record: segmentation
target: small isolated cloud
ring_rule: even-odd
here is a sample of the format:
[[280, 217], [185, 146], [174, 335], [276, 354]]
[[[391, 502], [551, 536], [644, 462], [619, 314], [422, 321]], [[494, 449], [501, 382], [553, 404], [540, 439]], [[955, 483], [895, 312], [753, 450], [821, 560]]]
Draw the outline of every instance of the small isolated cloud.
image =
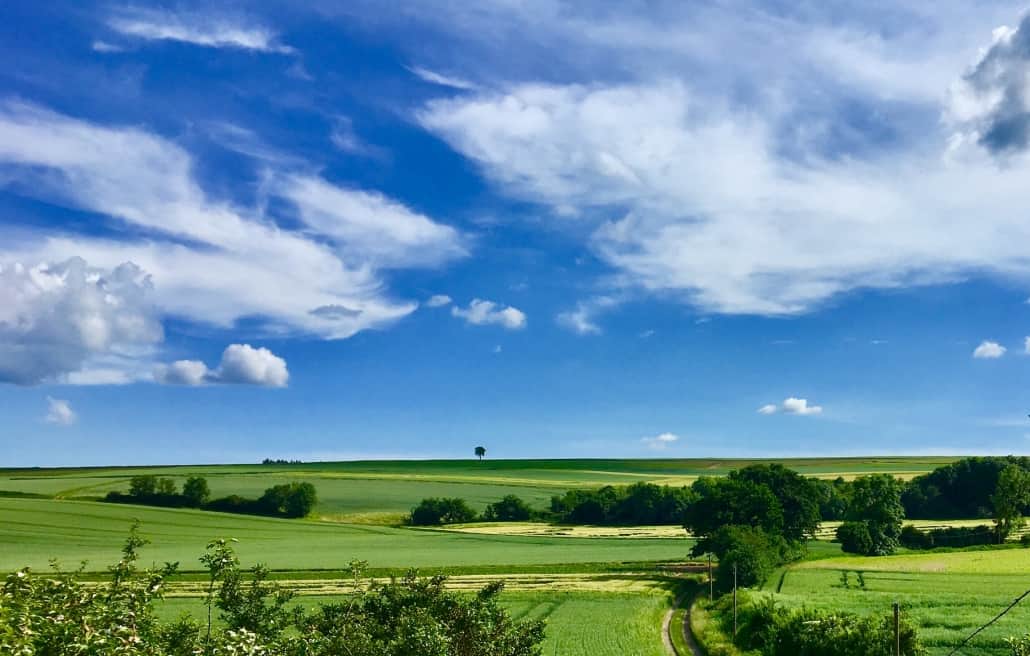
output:
[[54, 398], [47, 396], [48, 410], [45, 418], [45, 422], [61, 426], [69, 426], [75, 423], [77, 419], [77, 415], [71, 408], [69, 401]]
[[230, 48], [279, 53], [292, 53], [293, 49], [278, 42], [276, 34], [267, 28], [221, 17], [195, 14], [179, 14], [165, 11], [145, 9], [133, 9], [122, 12], [108, 19], [108, 26], [121, 34], [146, 40], [161, 40], [182, 42], [204, 47], [221, 48]]
[[560, 313], [556, 316], [556, 320], [559, 325], [580, 335], [596, 335], [602, 332], [601, 328], [596, 322], [596, 316], [606, 310], [615, 306], [619, 303], [619, 299], [609, 296], [598, 296], [578, 303], [575, 309]]
[[996, 342], [988, 340], [984, 340], [973, 352], [973, 357], [980, 359], [996, 359], [1003, 356], [1007, 349], [1003, 346]]
[[452, 299], [450, 296], [443, 294], [437, 294], [430, 297], [425, 303], [426, 307], [435, 308], [446, 306], [452, 304]]
[[381, 148], [368, 143], [359, 136], [354, 128], [352, 120], [348, 117], [340, 116], [335, 121], [330, 134], [330, 140], [337, 149], [348, 154], [385, 160], [388, 156], [388, 152]]
[[124, 48], [115, 44], [100, 40], [95, 40], [91, 45], [92, 51], [103, 53], [114, 53], [123, 52]]
[[821, 414], [823, 409], [822, 406], [808, 404], [808, 399], [791, 397], [784, 400], [782, 404], [782, 408], [785, 413], [799, 415], [814, 415]]
[[655, 450], [663, 450], [676, 442], [680, 439], [678, 435], [668, 432], [655, 436], [642, 438], [641, 442], [649, 448]]
[[168, 364], [159, 365], [154, 372], [154, 381], [164, 384], [194, 386], [220, 383], [258, 385], [269, 387], [285, 387], [289, 379], [289, 374], [285, 360], [263, 347], [255, 348], [247, 344], [232, 344], [225, 349], [218, 367], [213, 370], [200, 360], [181, 360]]
[[760, 407], [757, 412], [764, 415], [771, 415], [781, 411], [786, 414], [801, 415], [801, 416], [821, 414], [823, 410], [822, 406], [814, 405], [809, 405], [808, 400], [803, 398], [789, 397], [778, 406], [774, 404], [767, 404]]
[[497, 354], [502, 353], [503, 349], [501, 345], [496, 345], [493, 349], [493, 353]]
[[1030, 336], [1026, 336], [1024, 340], [1024, 353], [1026, 354], [1030, 354]]
[[499, 325], [510, 330], [515, 330], [524, 328], [526, 324], [526, 315], [521, 311], [511, 306], [502, 307], [495, 302], [476, 298], [472, 300], [467, 308], [453, 307], [451, 311], [453, 316], [463, 319], [473, 325]]
[[418, 78], [428, 83], [460, 90], [473, 90], [479, 87], [475, 84], [461, 78], [441, 74], [425, 68], [414, 66], [408, 66], [408, 70]]
[[647, 339], [651, 337], [655, 334], [655, 330], [651, 329], [646, 330], [642, 331], [637, 336], [642, 339]]

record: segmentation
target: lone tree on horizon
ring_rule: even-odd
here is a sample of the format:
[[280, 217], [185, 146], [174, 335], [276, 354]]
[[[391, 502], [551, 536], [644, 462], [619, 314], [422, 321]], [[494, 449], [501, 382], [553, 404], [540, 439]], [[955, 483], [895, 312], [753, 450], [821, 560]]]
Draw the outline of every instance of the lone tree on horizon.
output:
[[482, 460], [485, 455], [486, 455], [486, 451], [485, 447], [481, 446], [477, 446], [474, 451], [479, 460]]

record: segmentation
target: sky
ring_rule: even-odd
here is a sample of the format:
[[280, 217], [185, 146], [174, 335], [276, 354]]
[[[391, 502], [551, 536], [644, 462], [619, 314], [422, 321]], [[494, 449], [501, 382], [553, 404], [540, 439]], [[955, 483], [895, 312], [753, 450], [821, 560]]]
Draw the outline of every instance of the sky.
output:
[[769, 456], [1028, 453], [1030, 444], [1030, 18], [1017, 2], [568, 2], [523, 0], [369, 2], [16, 2], [0, 8], [0, 189], [0, 467], [254, 461], [263, 459], [470, 458], [478, 444], [493, 458]]

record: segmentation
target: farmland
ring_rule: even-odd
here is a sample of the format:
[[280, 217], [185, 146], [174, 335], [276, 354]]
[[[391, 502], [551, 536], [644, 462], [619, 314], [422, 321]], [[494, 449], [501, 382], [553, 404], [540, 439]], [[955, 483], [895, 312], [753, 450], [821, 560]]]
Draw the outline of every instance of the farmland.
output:
[[[168, 615], [199, 609], [199, 556], [212, 538], [232, 537], [243, 564], [263, 563], [273, 570], [273, 577], [298, 593], [302, 605], [350, 593], [344, 572], [351, 560], [365, 560], [376, 576], [412, 568], [449, 574], [453, 588], [470, 591], [500, 577], [508, 583], [501, 601], [518, 617], [548, 619], [545, 654], [663, 654], [660, 627], [676, 587], [661, 563], [684, 562], [694, 541], [678, 526], [558, 526], [535, 522], [479, 523], [438, 528], [403, 527], [403, 515], [426, 496], [460, 496], [478, 511], [507, 494], [516, 494], [538, 509], [547, 508], [551, 496], [568, 490], [643, 482], [685, 486], [703, 475], [720, 475], [755, 461], [717, 460], [585, 460], [577, 461], [462, 461], [333, 463], [0, 471], [0, 572], [28, 565], [42, 570], [53, 557], [69, 568], [84, 561], [87, 574], [97, 576], [116, 559], [131, 523], [139, 519], [142, 533], [151, 542], [143, 552], [144, 563], [179, 562], [184, 573], [171, 586], [161, 612]], [[930, 647], [948, 645], [1025, 581], [1017, 573], [1028, 568], [1023, 550], [840, 559], [840, 546], [821, 540], [809, 546], [810, 560], [788, 571], [778, 597], [785, 603], [881, 612], [895, 595], [901, 597]], [[310, 518], [295, 520], [99, 502], [108, 491], [127, 489], [129, 478], [140, 473], [173, 478], [180, 486], [189, 475], [205, 476], [214, 495], [257, 496], [270, 485], [299, 481], [312, 482], [320, 500]], [[868, 458], [783, 461], [805, 475], [849, 479], [872, 471], [910, 479], [953, 458]], [[1016, 614], [985, 637], [985, 656], [1030, 617]], [[841, 586], [841, 571], [864, 571], [864, 588]], [[985, 590], [970, 602], [969, 589]], [[834, 526], [827, 523], [820, 535], [828, 537]]]

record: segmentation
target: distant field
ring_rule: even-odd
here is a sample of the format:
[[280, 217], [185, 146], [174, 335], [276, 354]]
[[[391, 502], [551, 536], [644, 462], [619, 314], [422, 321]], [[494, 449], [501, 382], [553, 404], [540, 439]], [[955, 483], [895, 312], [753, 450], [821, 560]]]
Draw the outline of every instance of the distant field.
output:
[[871, 457], [771, 460], [696, 459], [586, 460], [382, 461], [316, 463], [293, 465], [226, 465], [159, 467], [0, 470], [0, 496], [6, 491], [70, 498], [97, 497], [117, 489], [126, 490], [130, 476], [145, 473], [173, 477], [182, 482], [188, 475], [205, 475], [215, 496], [234, 494], [257, 496], [270, 485], [303, 479], [316, 485], [320, 500], [315, 513], [324, 518], [349, 523], [396, 524], [422, 498], [433, 496], [454, 496], [464, 498], [477, 510], [507, 494], [516, 494], [538, 508], [546, 507], [551, 496], [567, 489], [644, 481], [673, 485], [688, 485], [702, 475], [724, 475], [734, 469], [760, 462], [780, 462], [809, 476], [850, 478], [869, 472], [885, 472], [908, 478], [956, 460], [952, 457]]
[[[803, 563], [789, 570], [782, 580], [782, 588], [776, 598], [786, 604], [887, 615], [894, 600], [901, 602], [903, 613], [918, 625], [921, 638], [932, 656], [942, 656], [976, 628], [990, 619], [1030, 587], [1030, 549], [1001, 550], [897, 555], [877, 558], [845, 557]], [[1015, 609], [995, 625], [986, 630], [960, 652], [965, 656], [1008, 656], [1004, 641], [1005, 637], [1024, 634], [1030, 626], [1030, 603]], [[774, 590], [781, 582], [777, 578], [769, 585]], [[858, 572], [864, 577], [864, 588], [860, 583]], [[847, 573], [847, 588], [842, 578]]]
[[372, 567], [419, 568], [683, 560], [691, 545], [691, 540], [598, 538], [569, 538], [480, 535], [418, 529], [336, 524], [301, 520], [286, 520], [179, 509], [166, 509], [77, 501], [0, 498], [0, 571], [9, 571], [23, 566], [44, 567], [52, 557], [71, 567], [86, 559], [90, 570], [102, 569], [116, 560], [133, 517], [143, 521], [142, 533], [154, 542], [142, 553], [146, 562], [180, 561], [185, 569], [198, 569], [197, 559], [210, 539], [232, 536], [240, 540], [237, 548], [244, 562], [261, 562], [274, 569], [340, 569], [353, 559], [366, 559]]
[[[666, 591], [656, 590], [646, 594], [624, 594], [604, 592], [503, 592], [502, 601], [516, 619], [544, 619], [547, 624], [543, 655], [548, 656], [665, 656], [661, 638], [662, 618], [672, 599]], [[202, 607], [198, 598], [173, 598], [162, 603], [159, 610], [163, 617], [173, 618], [185, 612], [200, 617]], [[301, 597], [302, 604], [333, 600], [332, 596]]]

